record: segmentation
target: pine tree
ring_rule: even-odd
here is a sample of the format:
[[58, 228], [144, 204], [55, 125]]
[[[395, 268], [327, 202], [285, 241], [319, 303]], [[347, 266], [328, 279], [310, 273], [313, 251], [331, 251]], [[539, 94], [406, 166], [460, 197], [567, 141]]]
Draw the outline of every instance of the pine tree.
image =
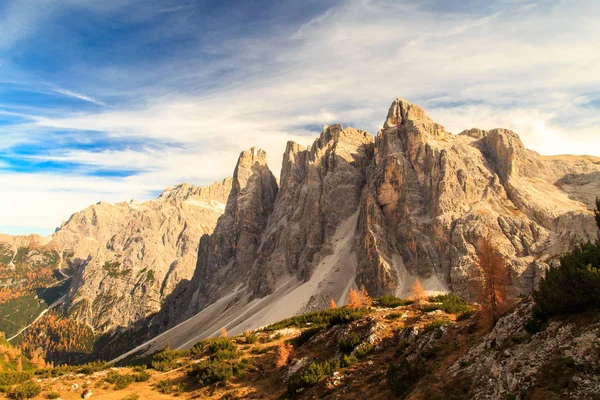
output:
[[418, 304], [422, 301], [426, 300], [427, 296], [425, 291], [419, 279], [417, 278], [416, 278], [413, 284], [410, 294], [409, 299], [414, 301], [414, 302]]
[[363, 307], [368, 307], [372, 306], [373, 301], [363, 284], [361, 286], [359, 296], [361, 303]]
[[330, 301], [329, 308], [331, 309], [335, 309], [337, 308], [337, 304], [335, 302], [333, 298]]
[[502, 306], [506, 300], [506, 289], [509, 280], [508, 269], [503, 255], [497, 250], [488, 234], [481, 239], [479, 247], [479, 256], [478, 265], [483, 274], [484, 281], [480, 291], [479, 299], [484, 306], [490, 311], [494, 324], [500, 316]]
[[227, 338], [228, 337], [228, 333], [225, 327], [224, 327], [222, 328], [221, 328], [220, 332], [220, 336], [224, 338]]
[[360, 298], [358, 294], [355, 289], [350, 289], [350, 291], [347, 298], [347, 307], [354, 310], [359, 309], [363, 306], [362, 305]]

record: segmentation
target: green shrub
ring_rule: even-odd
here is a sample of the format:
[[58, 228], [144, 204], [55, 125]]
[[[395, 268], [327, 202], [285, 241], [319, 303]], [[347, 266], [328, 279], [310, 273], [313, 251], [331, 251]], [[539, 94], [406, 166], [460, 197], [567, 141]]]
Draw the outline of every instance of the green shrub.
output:
[[222, 349], [224, 350], [219, 350], [209, 356], [211, 360], [221, 361], [234, 359], [238, 357], [240, 353], [236, 350], [226, 349]]
[[75, 366], [69, 366], [65, 365], [63, 366], [59, 366], [40, 370], [37, 374], [42, 376], [44, 378], [48, 378], [59, 377], [69, 373], [73, 372], [78, 368]]
[[452, 325], [452, 322], [447, 320], [436, 320], [424, 326], [423, 331], [423, 333], [429, 332], [443, 326]]
[[175, 384], [173, 380], [171, 379], [164, 379], [166, 380], [161, 380], [158, 382], [158, 386], [159, 390], [160, 391], [165, 394], [170, 394], [174, 392], [174, 388]]
[[306, 324], [322, 325], [330, 327], [339, 324], [351, 322], [362, 318], [371, 313], [372, 311], [367, 308], [356, 310], [352, 310], [348, 308], [337, 308], [333, 309], [329, 309], [306, 314], [289, 318], [263, 328], [264, 331], [273, 331], [290, 327], [303, 327], [308, 325]]
[[77, 371], [79, 372], [88, 375], [97, 372], [102, 371], [108, 368], [108, 364], [106, 362], [100, 361], [94, 361], [96, 362], [92, 362], [82, 365]]
[[124, 389], [134, 382], [134, 376], [129, 374], [125, 374], [121, 375], [116, 371], [110, 371], [105, 379], [109, 383], [114, 384], [114, 389], [119, 390]]
[[378, 304], [385, 307], [394, 308], [396, 307], [409, 305], [413, 303], [413, 301], [396, 297], [397, 296], [389, 295], [384, 295], [379, 298], [374, 300], [378, 303]]
[[475, 310], [470, 309], [465, 311], [464, 311], [459, 314], [458, 314], [456, 319], [457, 321], [461, 321], [466, 320], [470, 318], [475, 314], [476, 314]]
[[140, 371], [132, 374], [131, 375], [134, 382], [144, 382], [149, 380], [151, 376], [147, 371]]
[[206, 346], [207, 346], [208, 341], [209, 340], [205, 339], [198, 342], [193, 345], [189, 352], [191, 356], [195, 357], [203, 355]]
[[539, 287], [533, 294], [536, 305], [535, 315], [541, 320], [553, 315], [577, 313], [592, 308], [600, 308], [600, 244], [587, 243], [576, 247], [573, 251], [562, 256], [558, 266], [549, 268], [545, 276], [540, 280]]
[[254, 347], [250, 352], [251, 354], [256, 355], [264, 354], [268, 352], [274, 348], [273, 346], [268, 346], [270, 347]]
[[214, 354], [218, 351], [224, 350], [233, 351], [237, 351], [237, 347], [235, 343], [231, 339], [227, 338], [216, 338], [209, 341], [208, 346], [208, 350], [210, 354]]
[[345, 368], [348, 367], [349, 367], [357, 363], [358, 362], [358, 358], [354, 355], [343, 355], [341, 363], [341, 366]]
[[202, 386], [207, 386], [216, 383], [223, 383], [230, 379], [234, 374], [233, 368], [231, 364], [226, 362], [219, 362], [211, 360], [207, 360], [200, 363], [193, 365], [191, 369], [188, 371], [188, 375], [196, 380]]
[[305, 330], [298, 336], [291, 340], [291, 343], [296, 347], [298, 347], [309, 341], [311, 338], [321, 332], [321, 331], [326, 327], [322, 325], [318, 325]]
[[9, 386], [30, 380], [33, 376], [33, 371], [19, 372], [14, 372], [8, 371], [6, 372], [0, 372], [0, 386]]
[[402, 317], [402, 314], [400, 313], [389, 313], [385, 318], [389, 320], [393, 320], [398, 319]]
[[252, 365], [252, 360], [249, 358], [244, 358], [238, 362], [232, 364], [232, 366], [233, 372], [235, 376], [239, 376], [243, 375], [248, 368]]
[[362, 358], [368, 354], [373, 350], [373, 346], [372, 345], [367, 343], [364, 343], [359, 346], [358, 346], [354, 352], [354, 355], [359, 358]]
[[254, 344], [258, 340], [258, 336], [253, 332], [249, 332], [245, 337], [245, 343], [248, 344]]
[[394, 393], [399, 396], [400, 399], [404, 399], [411, 391], [425, 373], [425, 368], [422, 362], [416, 361], [414, 365], [409, 363], [406, 359], [402, 359], [398, 364], [391, 364], [388, 368], [386, 375], [386, 378], [389, 389]]
[[60, 398], [60, 394], [57, 392], [53, 391], [46, 394], [46, 398], [51, 399], [56, 399]]
[[191, 353], [189, 351], [177, 350], [172, 350], [168, 345], [166, 349], [154, 355], [151, 362], [152, 368], [162, 372], [166, 372], [174, 369], [179, 366], [177, 359], [188, 355]]
[[12, 397], [18, 400], [25, 399], [29, 399], [34, 397], [41, 393], [41, 387], [36, 383], [30, 380], [17, 385], [12, 392]]
[[338, 343], [338, 347], [340, 351], [345, 352], [351, 352], [361, 342], [361, 337], [357, 334], [353, 332], [349, 332], [346, 336], [347, 337], [339, 339]]
[[177, 396], [181, 394], [187, 390], [187, 386], [185, 382], [181, 382], [177, 383], [170, 379], [166, 379], [158, 382], [158, 388], [162, 393], [167, 394], [173, 394]]
[[446, 294], [429, 297], [428, 301], [434, 303], [441, 303], [441, 305], [434, 305], [425, 307], [426, 310], [430, 307], [438, 307], [434, 309], [440, 309], [448, 313], [454, 314], [458, 314], [469, 310], [469, 305], [465, 300], [453, 293]]
[[288, 390], [288, 394], [293, 395], [301, 393], [308, 388], [313, 386], [319, 382], [324, 377], [332, 375], [336, 370], [340, 368], [340, 364], [339, 360], [334, 360], [336, 361], [313, 362], [303, 369], [295, 373], [290, 379], [287, 390]]

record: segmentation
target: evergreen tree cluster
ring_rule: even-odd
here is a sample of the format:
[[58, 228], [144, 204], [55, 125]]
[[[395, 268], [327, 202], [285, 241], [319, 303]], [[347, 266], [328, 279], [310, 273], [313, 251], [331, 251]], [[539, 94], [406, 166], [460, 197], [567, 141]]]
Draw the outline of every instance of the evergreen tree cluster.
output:
[[[595, 243], [589, 242], [578, 246], [572, 251], [562, 256], [559, 265], [549, 268], [544, 278], [540, 281], [539, 288], [533, 294], [536, 304], [536, 312], [539, 317], [544, 318], [559, 314], [571, 314], [593, 308], [600, 308], [600, 242], [596, 241]], [[596, 203], [595, 220], [600, 230], [600, 199], [597, 199]]]

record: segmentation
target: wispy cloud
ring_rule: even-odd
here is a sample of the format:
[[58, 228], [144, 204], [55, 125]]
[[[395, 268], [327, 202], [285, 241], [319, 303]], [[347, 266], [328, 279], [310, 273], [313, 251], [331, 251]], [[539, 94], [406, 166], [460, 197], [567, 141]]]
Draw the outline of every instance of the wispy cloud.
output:
[[83, 94], [64, 89], [58, 88], [54, 88], [54, 92], [59, 94], [77, 99], [98, 105], [107, 105], [103, 102]]
[[193, 4], [190, 4], [186, 5], [181, 5], [169, 7], [162, 8], [157, 11], [160, 13], [170, 13], [182, 11], [191, 9], [195, 7], [195, 5]]
[[[72, 212], [94, 202], [146, 198], [166, 186], [183, 181], [204, 184], [231, 174], [239, 151], [254, 145], [267, 149], [270, 166], [277, 174], [281, 164], [281, 154], [288, 139], [308, 145], [319, 132], [306, 128], [339, 122], [375, 132], [381, 125], [392, 98], [401, 97], [424, 106], [430, 115], [455, 133], [475, 126], [486, 129], [505, 126], [518, 132], [527, 146], [543, 153], [600, 153], [600, 101], [600, 78], [598, 74], [600, 27], [595, 22], [600, 5], [592, 1], [539, 3], [500, 1], [476, 8], [444, 1], [406, 2], [383, 0], [334, 1], [330, 7], [292, 20], [280, 10], [299, 6], [297, 2], [262, 4], [214, 10], [206, 8], [197, 13], [182, 12], [190, 3], [172, 3], [166, 8], [146, 8], [142, 14], [108, 13], [126, 33], [110, 40], [110, 47], [100, 46], [93, 51], [111, 59], [93, 66], [75, 56], [64, 75], [44, 76], [38, 81], [53, 82], [54, 93], [81, 101], [81, 106], [38, 104], [28, 107], [12, 104], [0, 94], [0, 115], [16, 122], [0, 127], [0, 153], [35, 163], [78, 165], [75, 170], [0, 174], [4, 194], [0, 201], [0, 219], [8, 225], [55, 226]], [[27, 151], [11, 155], [11, 147], [39, 144], [46, 140], [60, 143], [43, 151]], [[93, 176], [94, 171], [135, 171], [130, 175], [119, 177]], [[70, 0], [90, 12], [91, 2]], [[83, 51], [76, 42], [70, 52]], [[89, 147], [78, 142], [105, 143]], [[153, 27], [142, 35], [137, 29]], [[18, 33], [21, 41], [29, 32]], [[53, 200], [39, 202], [46, 195]]]

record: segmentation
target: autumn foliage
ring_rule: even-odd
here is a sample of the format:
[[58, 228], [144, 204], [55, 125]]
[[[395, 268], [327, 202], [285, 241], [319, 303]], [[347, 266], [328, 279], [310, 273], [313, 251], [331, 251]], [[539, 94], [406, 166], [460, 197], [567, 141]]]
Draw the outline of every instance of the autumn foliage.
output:
[[494, 323], [496, 322], [502, 313], [507, 299], [507, 287], [509, 283], [509, 273], [505, 259], [499, 251], [495, 247], [489, 235], [487, 235], [480, 240], [479, 247], [479, 256], [478, 265], [482, 272], [483, 276], [483, 281], [479, 290], [479, 300], [482, 304], [484, 308], [490, 315]]
[[363, 284], [362, 284], [359, 292], [351, 288], [347, 298], [346, 306], [351, 309], [356, 310], [367, 307], [367, 308], [371, 306], [373, 301]]
[[362, 305], [362, 307], [371, 307], [373, 302], [373, 301], [363, 284], [361, 286], [359, 294], [359, 298]]
[[225, 327], [221, 328], [220, 332], [220, 336], [224, 338], [228, 337], [228, 333]]
[[337, 308], [337, 304], [335, 302], [333, 298], [330, 301], [329, 307], [330, 309], [334, 309]]
[[33, 361], [43, 359], [62, 362], [71, 361], [74, 356], [89, 353], [92, 349], [94, 339], [94, 335], [90, 328], [84, 324], [78, 322], [71, 319], [60, 317], [56, 312], [50, 312], [34, 324], [25, 332], [21, 345], [24, 351]]
[[359, 295], [354, 289], [350, 289], [350, 291], [347, 298], [347, 307], [354, 310], [361, 309], [362, 305]]
[[427, 296], [425, 291], [419, 279], [418, 278], [414, 281], [410, 294], [409, 299], [415, 301], [413, 302], [419, 303], [427, 299]]
[[283, 367], [288, 365], [288, 364], [293, 358], [295, 354], [294, 350], [293, 345], [283, 342], [278, 345], [277, 351], [276, 366], [279, 368]]

